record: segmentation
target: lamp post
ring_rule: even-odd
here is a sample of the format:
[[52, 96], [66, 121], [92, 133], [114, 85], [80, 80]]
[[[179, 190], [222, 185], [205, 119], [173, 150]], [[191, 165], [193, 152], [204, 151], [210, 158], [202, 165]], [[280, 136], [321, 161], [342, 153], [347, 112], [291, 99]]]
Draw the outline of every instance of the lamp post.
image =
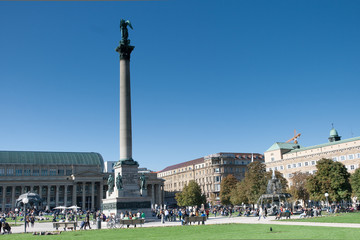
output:
[[17, 208], [15, 208], [15, 227], [16, 225], [17, 216], [19, 209]]
[[324, 194], [326, 198], [327, 207], [329, 207], [328, 197], [329, 195], [327, 192]]
[[24, 205], [24, 213], [25, 211], [24, 216], [24, 231], [26, 234], [26, 226], [27, 224], [26, 219], [27, 209], [26, 211], [26, 206], [29, 201], [29, 200], [28, 198], [24, 198], [23, 200], [22, 198], [22, 201]]

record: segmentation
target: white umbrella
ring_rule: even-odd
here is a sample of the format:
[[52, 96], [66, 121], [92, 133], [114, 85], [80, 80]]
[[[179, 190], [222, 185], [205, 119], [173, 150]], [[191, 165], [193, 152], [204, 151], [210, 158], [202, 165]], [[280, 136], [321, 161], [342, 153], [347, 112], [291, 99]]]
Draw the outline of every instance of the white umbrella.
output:
[[79, 207], [74, 205], [67, 208], [70, 209], [71, 209], [75, 211], [81, 207]]
[[63, 206], [59, 206], [54, 208], [55, 209], [63, 209], [61, 210], [69, 209], [67, 207]]

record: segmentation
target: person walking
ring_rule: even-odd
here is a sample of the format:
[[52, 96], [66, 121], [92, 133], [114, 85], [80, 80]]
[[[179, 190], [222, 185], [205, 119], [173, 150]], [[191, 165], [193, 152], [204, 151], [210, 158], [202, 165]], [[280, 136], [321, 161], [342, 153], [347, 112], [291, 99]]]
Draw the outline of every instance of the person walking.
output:
[[260, 220], [263, 215], [264, 220], [265, 218], [266, 220], [265, 213], [262, 207], [260, 207], [259, 213], [259, 217], [258, 222]]

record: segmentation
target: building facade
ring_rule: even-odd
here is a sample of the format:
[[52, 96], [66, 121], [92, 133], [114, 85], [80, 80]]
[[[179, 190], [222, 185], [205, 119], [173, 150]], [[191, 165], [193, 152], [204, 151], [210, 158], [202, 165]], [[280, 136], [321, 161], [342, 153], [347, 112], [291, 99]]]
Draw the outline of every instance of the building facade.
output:
[[267, 171], [274, 170], [279, 171], [288, 181], [291, 186], [292, 184], [291, 179], [295, 171], [306, 172], [312, 174], [316, 172], [316, 165], [317, 161], [323, 158], [331, 159], [334, 161], [338, 161], [344, 164], [350, 173], [354, 172], [356, 168], [359, 168], [360, 160], [360, 137], [351, 138], [342, 140], [337, 131], [333, 128], [330, 132], [330, 136], [328, 139], [328, 143], [306, 147], [302, 147], [298, 144], [293, 143], [275, 142], [264, 154]]
[[253, 161], [259, 161], [263, 162], [264, 158], [262, 154], [254, 153], [216, 153], [204, 157], [189, 161], [170, 166], [167, 167], [158, 173], [158, 178], [161, 178], [165, 180], [164, 186], [165, 196], [165, 204], [171, 205], [176, 203], [174, 198], [176, 193], [182, 191], [183, 187], [187, 185], [192, 180], [197, 182], [208, 199], [212, 198], [219, 199], [220, 185], [223, 178], [230, 174], [234, 175], [239, 180], [243, 179], [247, 169], [247, 165]]
[[[106, 197], [107, 185], [107, 180], [110, 175], [115, 173], [104, 173], [104, 162], [102, 157], [99, 153], [65, 152], [44, 152], [22, 151], [0, 151], [0, 207], [1, 211], [14, 211], [16, 199], [22, 194], [29, 191], [39, 194], [42, 199], [41, 209], [51, 209], [57, 206], [68, 206], [75, 205], [84, 210], [99, 210], [102, 206], [100, 201]], [[163, 179], [157, 179], [157, 174], [145, 169], [141, 169], [141, 173], [145, 174], [147, 181], [147, 186], [148, 196], [151, 196], [152, 204], [162, 204], [164, 195], [163, 190]]]

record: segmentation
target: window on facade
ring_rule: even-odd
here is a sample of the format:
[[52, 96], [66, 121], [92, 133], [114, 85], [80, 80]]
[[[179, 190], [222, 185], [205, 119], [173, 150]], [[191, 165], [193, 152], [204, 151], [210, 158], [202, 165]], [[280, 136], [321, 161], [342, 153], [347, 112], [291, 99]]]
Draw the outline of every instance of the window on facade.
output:
[[333, 161], [337, 161], [337, 157], [333, 157], [332, 159]]
[[296, 168], [296, 164], [292, 164], [292, 167], [295, 168]]
[[278, 169], [278, 167], [277, 167], [274, 168], [276, 172]]
[[5, 174], [5, 169], [1, 168], [3, 169], [0, 169], [0, 176], [4, 176]]
[[215, 176], [215, 182], [220, 182], [221, 178], [220, 176]]
[[346, 160], [346, 156], [340, 156], [340, 160], [343, 160], [341, 161]]
[[214, 184], [214, 191], [220, 191], [220, 184]]
[[39, 169], [33, 169], [33, 172], [32, 176], [39, 176]]
[[24, 176], [30, 176], [31, 170], [29, 169], [24, 169]]
[[51, 176], [56, 176], [57, 170], [55, 169], [50, 169], [49, 174]]
[[348, 159], [350, 160], [354, 159], [354, 154], [350, 154], [349, 156], [348, 154]]
[[41, 176], [47, 176], [48, 174], [48, 170], [46, 169], [42, 169], [41, 172]]
[[65, 175], [64, 174], [64, 170], [63, 169], [59, 169], [58, 171], [58, 175], [61, 176]]
[[11, 176], [14, 175], [14, 169], [12, 168], [8, 168], [7, 171], [7, 176]]
[[16, 169], [15, 174], [16, 172], [16, 176], [22, 176], [22, 169]]
[[284, 166], [280, 166], [280, 169], [283, 170], [284, 168]]
[[288, 167], [286, 168], [291, 169], [291, 165], [290, 164], [286, 166]]
[[354, 170], [355, 168], [354, 164], [353, 166], [352, 164], [350, 167], [351, 170]]
[[314, 165], [317, 163], [315, 161], [311, 161], [311, 164]]
[[273, 157], [271, 157], [271, 161], [274, 161], [276, 159]]
[[304, 166], [308, 166], [309, 165], [307, 161], [306, 163], [305, 161]]
[[293, 174], [288, 174], [288, 178], [292, 178], [293, 176]]
[[360, 158], [360, 153], [357, 153], [356, 156], [358, 158]]
[[298, 167], [301, 167], [302, 165], [302, 163], [298, 163]]
[[214, 171], [216, 173], [220, 173], [220, 168], [215, 168]]

